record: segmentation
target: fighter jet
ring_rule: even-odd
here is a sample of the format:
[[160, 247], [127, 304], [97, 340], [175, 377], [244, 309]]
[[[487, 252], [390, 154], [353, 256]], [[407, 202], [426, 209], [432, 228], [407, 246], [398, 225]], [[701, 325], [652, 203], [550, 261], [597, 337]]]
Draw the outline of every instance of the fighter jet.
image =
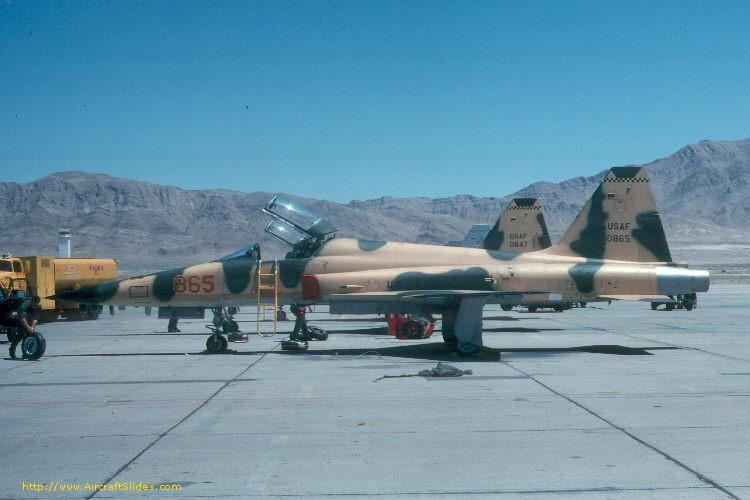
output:
[[256, 304], [269, 286], [263, 276], [278, 275], [278, 285], [272, 298], [282, 304], [328, 304], [332, 314], [406, 313], [421, 316], [441, 314], [443, 339], [448, 347], [469, 355], [482, 348], [482, 312], [485, 304], [514, 304], [522, 297], [548, 294], [570, 302], [585, 302], [600, 296], [637, 300], [658, 296], [708, 291], [710, 274], [673, 263], [645, 169], [638, 167], [611, 168], [560, 242], [543, 250], [523, 253], [499, 250], [336, 238], [334, 226], [299, 205], [277, 194], [263, 210], [272, 218], [265, 231], [292, 246], [283, 260], [260, 260], [247, 253], [231, 258], [61, 293], [60, 299], [74, 302], [132, 306], [192, 306], [215, 307]]

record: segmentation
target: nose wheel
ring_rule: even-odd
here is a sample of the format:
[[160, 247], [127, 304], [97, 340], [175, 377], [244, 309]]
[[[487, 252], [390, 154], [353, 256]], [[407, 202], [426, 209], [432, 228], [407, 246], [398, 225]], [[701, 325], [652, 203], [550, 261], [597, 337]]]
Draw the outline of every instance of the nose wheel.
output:
[[248, 341], [248, 337], [240, 331], [239, 324], [234, 319], [234, 314], [238, 313], [238, 308], [233, 307], [225, 308], [218, 307], [211, 310], [214, 314], [212, 324], [206, 326], [212, 333], [206, 341], [206, 351], [213, 354], [227, 351], [228, 342], [245, 343]]

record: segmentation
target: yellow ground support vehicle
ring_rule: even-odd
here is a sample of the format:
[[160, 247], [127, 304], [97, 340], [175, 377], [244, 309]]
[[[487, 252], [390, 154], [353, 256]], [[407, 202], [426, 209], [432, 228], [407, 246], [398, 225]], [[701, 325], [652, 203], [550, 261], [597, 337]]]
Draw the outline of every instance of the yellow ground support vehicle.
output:
[[45, 256], [28, 256], [20, 257], [2, 256], [0, 260], [0, 283], [8, 290], [20, 290], [30, 296], [37, 296], [41, 298], [42, 320], [49, 321], [62, 317], [73, 320], [97, 319], [102, 308], [97, 305], [82, 305], [46, 299], [57, 292], [92, 286], [116, 279], [116, 261], [111, 259], [81, 258], [68, 258]]

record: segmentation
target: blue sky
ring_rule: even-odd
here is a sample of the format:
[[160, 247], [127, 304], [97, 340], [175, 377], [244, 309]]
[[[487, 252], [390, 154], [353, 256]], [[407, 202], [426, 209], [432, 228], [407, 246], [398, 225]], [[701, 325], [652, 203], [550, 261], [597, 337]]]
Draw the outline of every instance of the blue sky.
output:
[[280, 191], [340, 201], [391, 196], [505, 195], [537, 180], [559, 181], [572, 176], [593, 174], [609, 166], [650, 161], [701, 139], [740, 139], [750, 135], [750, 3], [669, 1], [443, 2], [375, 1], [305, 2], [158, 2], [55, 2], [0, 0], [0, 180], [26, 182], [60, 170], [85, 170], [190, 188], [229, 188], [247, 191]]

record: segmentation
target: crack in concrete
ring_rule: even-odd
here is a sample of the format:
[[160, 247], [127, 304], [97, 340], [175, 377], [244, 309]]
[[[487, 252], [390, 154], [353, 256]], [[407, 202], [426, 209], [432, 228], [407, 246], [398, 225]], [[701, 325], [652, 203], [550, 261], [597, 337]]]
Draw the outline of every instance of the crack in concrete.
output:
[[564, 399], [615, 429], [629, 437], [640, 444], [650, 449], [693, 475], [702, 482], [722, 492], [734, 500], [738, 500], [740, 498], [716, 482], [664, 451], [638, 437], [624, 428], [616, 424], [575, 400], [557, 391], [521, 369], [514, 366], [506, 361], [501, 361], [507, 366], [521, 374], [526, 375], [537, 384], [554, 394]]
[[[214, 392], [198, 406], [165, 431], [159, 435], [141, 451], [119, 468], [108, 478], [104, 482], [104, 484], [110, 484], [114, 479], [159, 442], [163, 438], [186, 421], [204, 407], [233, 382], [239, 379], [247, 372], [265, 358], [268, 353], [264, 353], [239, 373], [231, 379], [225, 381], [223, 385]], [[90, 499], [97, 495], [101, 490], [96, 490], [86, 497], [86, 500]], [[278, 345], [271, 349], [272, 350], [279, 346]]]

